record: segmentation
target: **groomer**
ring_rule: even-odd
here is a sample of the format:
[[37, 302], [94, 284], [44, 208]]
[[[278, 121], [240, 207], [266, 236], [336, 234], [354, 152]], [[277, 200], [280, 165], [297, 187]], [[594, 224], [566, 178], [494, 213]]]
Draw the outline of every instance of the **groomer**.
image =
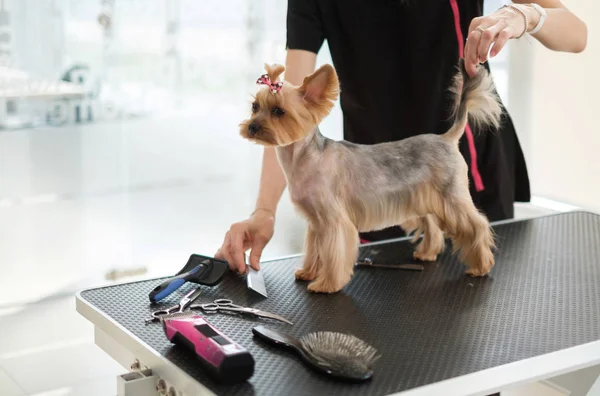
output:
[[[400, 140], [417, 134], [445, 132], [451, 123], [448, 91], [459, 57], [464, 57], [468, 74], [473, 75], [477, 64], [482, 63], [488, 68], [487, 59], [496, 55], [504, 48], [508, 40], [531, 36], [551, 50], [577, 53], [585, 49], [587, 38], [587, 26], [558, 0], [541, 0], [530, 3], [518, 1], [482, 17], [483, 0], [289, 0], [287, 14], [287, 50], [285, 80], [300, 86], [304, 77], [315, 70], [316, 56], [326, 39], [341, 83], [341, 107], [343, 111], [344, 139], [354, 143], [369, 144]], [[500, 132], [489, 133], [468, 126], [459, 147], [469, 167], [470, 192], [475, 204], [492, 221], [513, 218], [515, 201], [527, 202], [530, 198], [529, 180], [523, 154], [511, 119], [505, 111]], [[265, 148], [259, 192], [255, 210], [249, 218], [231, 226], [216, 256], [227, 259], [234, 270], [245, 273], [244, 252], [251, 248], [250, 264], [258, 270], [261, 253], [273, 235], [276, 209], [286, 184], [273, 148]], [[377, 232], [362, 234], [363, 240], [380, 240], [404, 235], [399, 226]]]

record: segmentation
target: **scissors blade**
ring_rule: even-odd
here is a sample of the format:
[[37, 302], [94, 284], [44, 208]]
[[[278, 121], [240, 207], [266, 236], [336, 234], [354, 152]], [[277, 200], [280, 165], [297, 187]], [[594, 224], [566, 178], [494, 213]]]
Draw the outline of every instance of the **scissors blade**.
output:
[[242, 312], [246, 312], [258, 317], [271, 319], [286, 323], [292, 325], [294, 323], [281, 316], [264, 311], [256, 309], [249, 308], [247, 309], [242, 311]]
[[186, 294], [181, 301], [180, 300], [179, 307], [180, 311], [182, 311], [189, 307], [202, 293], [202, 289], [199, 287], [195, 289]]

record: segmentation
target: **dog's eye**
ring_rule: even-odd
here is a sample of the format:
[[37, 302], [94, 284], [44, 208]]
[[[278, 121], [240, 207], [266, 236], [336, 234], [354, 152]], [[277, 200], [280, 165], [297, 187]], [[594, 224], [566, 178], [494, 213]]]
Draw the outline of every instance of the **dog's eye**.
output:
[[254, 113], [258, 112], [259, 108], [259, 104], [257, 102], [253, 102], [252, 105], [252, 112]]
[[272, 111], [274, 115], [278, 116], [279, 117], [284, 115], [285, 113], [286, 112], [282, 109], [278, 107], [274, 107]]

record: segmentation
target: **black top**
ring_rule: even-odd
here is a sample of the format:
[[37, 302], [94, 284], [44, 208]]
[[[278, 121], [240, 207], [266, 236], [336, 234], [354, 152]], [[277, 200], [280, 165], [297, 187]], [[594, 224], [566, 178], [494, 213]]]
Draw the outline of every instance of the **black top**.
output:
[[[463, 45], [471, 19], [482, 15], [483, 0], [289, 0], [287, 18], [287, 47], [317, 53], [326, 39], [341, 83], [341, 107], [343, 111], [344, 139], [355, 143], [370, 144], [398, 140], [422, 133], [444, 133], [452, 123], [450, 115], [451, 104], [449, 90]], [[511, 119], [505, 111], [500, 131], [481, 131], [473, 128], [461, 138], [460, 149], [470, 167], [469, 177], [471, 194], [475, 203], [492, 221], [512, 218], [514, 214], [513, 205], [514, 201], [530, 201], [529, 181], [524, 159]], [[372, 240], [403, 235], [398, 226], [388, 230], [363, 235], [364, 239]]]

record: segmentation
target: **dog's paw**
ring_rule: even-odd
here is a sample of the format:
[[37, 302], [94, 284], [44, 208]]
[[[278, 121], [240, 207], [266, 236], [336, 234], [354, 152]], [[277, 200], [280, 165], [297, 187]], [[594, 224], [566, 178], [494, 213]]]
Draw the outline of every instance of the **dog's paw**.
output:
[[324, 278], [319, 278], [308, 285], [307, 289], [309, 292], [322, 293], [334, 293], [338, 292], [344, 288], [348, 284], [350, 280], [350, 276], [340, 279], [332, 280]]
[[325, 285], [321, 282], [313, 282], [308, 285], [307, 289], [309, 292], [316, 293], [323, 293], [328, 294], [335, 293], [341, 290], [343, 288], [337, 288], [330, 285]]
[[489, 273], [477, 268], [468, 268], [466, 272], [467, 275], [473, 277], [482, 277], [486, 275]]
[[490, 272], [494, 265], [494, 261], [493, 260], [489, 260], [476, 267], [470, 268], [467, 269], [466, 274], [472, 277], [481, 277], [486, 276]]
[[316, 277], [316, 273], [310, 272], [303, 269], [297, 269], [295, 272], [295, 276], [296, 280], [303, 281], [311, 281], [315, 279]]
[[433, 262], [437, 260], [437, 254], [418, 252], [420, 251], [415, 251], [413, 254], [414, 259], [425, 262]]

